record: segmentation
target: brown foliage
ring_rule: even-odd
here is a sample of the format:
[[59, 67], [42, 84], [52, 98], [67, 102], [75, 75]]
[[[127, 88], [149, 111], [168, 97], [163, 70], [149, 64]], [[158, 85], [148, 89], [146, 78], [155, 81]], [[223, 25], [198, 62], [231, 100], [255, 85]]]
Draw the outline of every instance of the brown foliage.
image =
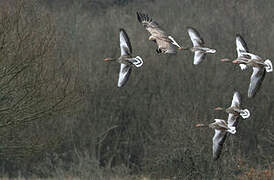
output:
[[[44, 124], [45, 125], [56, 118], [56, 116], [62, 115], [65, 109], [77, 101], [74, 91], [73, 77], [70, 75], [63, 75], [66, 71], [66, 66], [55, 62], [60, 59], [56, 56], [57, 41], [56, 37], [56, 24], [53, 18], [47, 13], [41, 10], [38, 14], [34, 3], [26, 3], [23, 1], [16, 1], [15, 4], [6, 4], [6, 7], [2, 9], [0, 20], [0, 37], [1, 41], [0, 66], [0, 93], [0, 125], [1, 129], [0, 138], [2, 148], [1, 149], [0, 158], [8, 170], [11, 167], [7, 164], [28, 159], [38, 152], [44, 151], [50, 146], [54, 146], [60, 137], [53, 134], [46, 137], [36, 131]], [[36, 124], [33, 122], [40, 121]], [[47, 123], [42, 121], [48, 121]]]

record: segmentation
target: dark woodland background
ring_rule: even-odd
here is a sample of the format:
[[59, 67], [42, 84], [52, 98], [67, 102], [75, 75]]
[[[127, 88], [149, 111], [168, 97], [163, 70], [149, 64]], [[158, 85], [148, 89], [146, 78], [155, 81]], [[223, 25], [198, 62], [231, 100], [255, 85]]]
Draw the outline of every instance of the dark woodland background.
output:
[[[238, 32], [243, 36], [251, 52], [273, 60], [274, 36], [274, 1], [200, 0], [84, 0], [46, 0], [40, 1], [0, 0], [0, 171], [2, 177], [69, 177], [79, 177], [83, 179], [107, 179], [105, 174], [113, 174], [128, 178], [143, 175], [152, 178], [199, 179], [231, 179], [273, 175], [274, 155], [274, 127], [273, 112], [274, 95], [273, 88], [274, 82], [273, 73], [267, 73], [261, 90], [254, 99], [247, 99], [247, 92], [251, 70], [243, 73], [237, 65], [219, 62], [221, 58], [236, 58], [235, 36]], [[189, 52], [180, 52], [175, 56], [155, 54], [156, 45], [148, 40], [149, 35], [136, 19], [136, 11], [146, 12], [155, 20], [182, 45], [188, 46], [192, 45], [186, 30], [187, 25], [198, 29], [207, 46], [218, 49], [216, 55], [208, 55], [205, 61], [197, 66], [193, 66], [193, 54]], [[196, 123], [211, 123], [214, 118], [227, 119], [227, 114], [212, 110], [217, 106], [230, 106], [233, 93], [236, 89], [242, 94], [244, 107], [251, 111], [251, 117], [240, 122], [236, 135], [227, 137], [220, 160], [212, 161], [212, 144], [213, 130], [195, 128]], [[119, 38], [119, 28], [124, 28], [130, 37], [134, 56], [140, 55], [144, 61], [142, 68], [134, 69], [128, 82], [125, 87], [117, 89], [119, 63], [106, 63], [102, 60], [106, 57], [115, 57], [120, 55]]]

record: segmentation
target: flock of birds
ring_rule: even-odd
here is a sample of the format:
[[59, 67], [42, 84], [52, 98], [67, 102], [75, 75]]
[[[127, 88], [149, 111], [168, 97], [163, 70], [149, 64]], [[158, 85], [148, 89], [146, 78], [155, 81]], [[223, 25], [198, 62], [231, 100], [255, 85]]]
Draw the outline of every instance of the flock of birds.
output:
[[[216, 49], [209, 48], [204, 46], [204, 42], [197, 30], [191, 27], [187, 27], [188, 34], [193, 44], [193, 47], [183, 47], [178, 44], [175, 39], [163, 30], [156, 21], [152, 20], [148, 15], [137, 11], [137, 19], [151, 35], [150, 35], [149, 39], [157, 44], [156, 52], [164, 54], [176, 54], [178, 50], [188, 50], [194, 53], [194, 65], [200, 64], [205, 58], [207, 54], [212, 54], [216, 53]], [[239, 92], [234, 92], [232, 102], [230, 107], [226, 108], [217, 107], [215, 110], [224, 110], [228, 115], [227, 123], [224, 119], [215, 119], [215, 122], [207, 125], [203, 124], [197, 124], [196, 127], [208, 127], [214, 129], [215, 133], [213, 139], [213, 159], [215, 160], [219, 158], [222, 150], [222, 147], [228, 134], [235, 134], [239, 117], [246, 118], [250, 117], [250, 111], [247, 109], [242, 109], [241, 104], [241, 97]], [[258, 56], [249, 52], [245, 41], [240, 35], [236, 35], [236, 43], [237, 57], [235, 60], [226, 58], [220, 60], [223, 62], [231, 62], [240, 66], [241, 70], [245, 70], [249, 67], [253, 67], [253, 72], [251, 76], [248, 91], [248, 97], [250, 98], [254, 97], [260, 88], [266, 72], [273, 72], [273, 67], [271, 62], [269, 59], [265, 60]], [[121, 64], [120, 69], [118, 83], [118, 87], [124, 86], [128, 80], [133, 67], [140, 67], [143, 65], [143, 61], [141, 57], [133, 57], [131, 44], [128, 35], [124, 29], [120, 29], [120, 42], [121, 56], [117, 58], [105, 58], [104, 61], [115, 61]]]

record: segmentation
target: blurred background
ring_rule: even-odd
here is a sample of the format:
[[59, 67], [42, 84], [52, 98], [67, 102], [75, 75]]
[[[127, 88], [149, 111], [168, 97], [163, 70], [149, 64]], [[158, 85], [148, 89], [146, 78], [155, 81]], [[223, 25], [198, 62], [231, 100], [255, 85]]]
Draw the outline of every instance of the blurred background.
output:
[[[274, 19], [274, 1], [263, 1], [190, 0], [85, 0], [81, 1], [73, 0], [0, 0], [0, 167], [1, 177], [34, 177], [67, 179], [77, 177], [81, 179], [140, 179], [139, 177], [155, 179], [227, 179], [274, 178], [274, 148], [273, 73], [267, 73], [261, 89], [253, 99], [247, 99], [247, 91], [252, 70], [242, 72], [239, 67], [231, 63], [221, 63], [220, 58], [236, 58], [235, 37], [237, 33], [241, 34], [247, 43], [250, 51], [264, 58], [273, 59]], [[156, 54], [156, 44], [148, 40], [149, 34], [137, 20], [136, 11], [147, 13], [165, 30], [173, 36], [180, 45], [187, 46], [192, 45], [186, 29], [189, 25], [196, 28], [205, 41], [206, 45], [217, 50], [216, 54], [207, 56], [205, 61], [197, 66], [193, 66], [193, 54], [187, 51], [172, 55]], [[232, 135], [227, 138], [220, 159], [214, 162], [212, 158], [212, 144], [213, 130], [195, 128], [196, 123], [212, 123], [214, 118], [227, 119], [227, 113], [213, 111], [216, 106], [229, 107], [235, 90], [241, 93], [243, 106], [251, 111], [251, 118], [240, 121], [236, 136]], [[140, 55], [145, 62], [141, 68], [134, 68], [129, 80], [123, 88], [117, 89], [118, 72], [120, 68], [118, 63], [104, 63], [104, 57], [120, 57], [119, 36], [119, 28], [124, 28], [127, 32], [132, 44], [134, 56]]]

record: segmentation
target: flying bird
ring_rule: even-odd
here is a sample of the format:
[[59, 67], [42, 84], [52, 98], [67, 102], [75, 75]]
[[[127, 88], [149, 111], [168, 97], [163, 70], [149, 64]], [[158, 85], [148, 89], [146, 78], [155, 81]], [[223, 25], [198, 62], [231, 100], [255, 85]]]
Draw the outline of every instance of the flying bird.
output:
[[248, 90], [248, 97], [250, 98], [254, 97], [259, 90], [264, 79], [266, 71], [267, 72], [271, 72], [273, 71], [273, 67], [271, 61], [268, 59], [264, 61], [261, 57], [258, 56], [248, 52], [247, 44], [246, 43], [242, 37], [238, 34], [236, 37], [236, 48], [238, 57], [234, 60], [233, 60], [226, 58], [220, 60], [223, 62], [231, 62], [235, 64], [239, 64], [239, 65], [242, 70], [246, 70], [249, 66], [253, 68], [253, 72], [250, 78], [250, 82]]
[[175, 41], [173, 37], [168, 34], [159, 26], [157, 22], [153, 20], [146, 14], [140, 12], [136, 12], [138, 21], [140, 22], [151, 35], [150, 34], [149, 40], [150, 40], [156, 43], [158, 47], [156, 50], [157, 53], [169, 54], [173, 54], [177, 53], [177, 49], [181, 49], [181, 46]]
[[242, 64], [248, 67], [252, 67], [253, 68], [253, 72], [250, 78], [250, 82], [248, 90], [248, 97], [250, 98], [254, 97], [259, 90], [264, 79], [266, 71], [267, 72], [272, 72], [273, 70], [272, 62], [269, 60], [270, 59], [264, 60], [260, 57], [251, 53], [246, 52], [241, 54], [245, 55], [249, 58], [241, 59], [237, 59], [233, 61], [232, 62], [236, 64]]
[[238, 123], [239, 116], [240, 116], [245, 119], [249, 117], [250, 117], [250, 111], [247, 109], [242, 109], [241, 106], [241, 97], [239, 92], [234, 92], [231, 105], [229, 108], [224, 108], [218, 107], [214, 109], [217, 110], [224, 110], [229, 114], [227, 122], [224, 120], [219, 119], [215, 119], [215, 122], [208, 125], [201, 124], [197, 124], [196, 127], [209, 127], [213, 129], [215, 129], [215, 134], [213, 138], [213, 159], [216, 160], [219, 158], [222, 150], [223, 145], [227, 136], [228, 136], [228, 133], [233, 134], [237, 133], [236, 132], [236, 128]]
[[203, 124], [197, 124], [196, 127], [207, 127], [211, 128], [215, 130], [215, 132], [214, 136], [212, 140], [213, 142], [213, 147], [212, 145], [213, 151], [213, 159], [216, 160], [219, 158], [222, 150], [223, 145], [227, 136], [227, 133], [234, 134], [236, 133], [236, 128], [227, 124], [225, 120], [219, 119], [213, 119], [216, 121], [207, 125]]
[[[242, 36], [239, 34], [237, 34], [236, 37], [236, 44], [237, 58], [234, 60], [246, 60], [247, 58], [247, 56], [242, 53], [244, 53], [248, 52], [248, 49], [247, 44], [244, 40]], [[223, 62], [232, 62], [233, 60], [234, 59], [224, 58], [220, 60]], [[248, 67], [244, 64], [239, 64], [239, 65], [241, 69], [242, 70], [246, 70], [247, 68]]]
[[238, 123], [238, 120], [240, 116], [244, 119], [249, 118], [250, 116], [250, 111], [247, 109], [242, 109], [241, 106], [241, 97], [239, 92], [234, 92], [234, 94], [232, 100], [231, 106], [227, 108], [223, 108], [219, 107], [215, 108], [215, 110], [223, 110], [227, 113], [229, 114], [228, 117], [228, 126], [232, 126], [236, 127]]
[[215, 49], [211, 49], [211, 48], [204, 47], [204, 42], [203, 38], [202, 38], [197, 30], [191, 27], [188, 27], [187, 30], [190, 38], [193, 44], [193, 47], [183, 47], [179, 49], [186, 50], [191, 50], [189, 51], [194, 52], [194, 65], [197, 65], [201, 63], [205, 58], [208, 53], [214, 54], [216, 51]]
[[120, 44], [121, 56], [118, 58], [111, 58], [109, 57], [104, 59], [104, 61], [115, 61], [121, 64], [120, 67], [119, 77], [118, 82], [118, 87], [121, 87], [125, 85], [129, 78], [133, 66], [137, 67], [141, 67], [143, 65], [143, 61], [140, 56], [134, 57], [132, 57], [132, 47], [128, 36], [125, 30], [124, 29], [120, 29]]

